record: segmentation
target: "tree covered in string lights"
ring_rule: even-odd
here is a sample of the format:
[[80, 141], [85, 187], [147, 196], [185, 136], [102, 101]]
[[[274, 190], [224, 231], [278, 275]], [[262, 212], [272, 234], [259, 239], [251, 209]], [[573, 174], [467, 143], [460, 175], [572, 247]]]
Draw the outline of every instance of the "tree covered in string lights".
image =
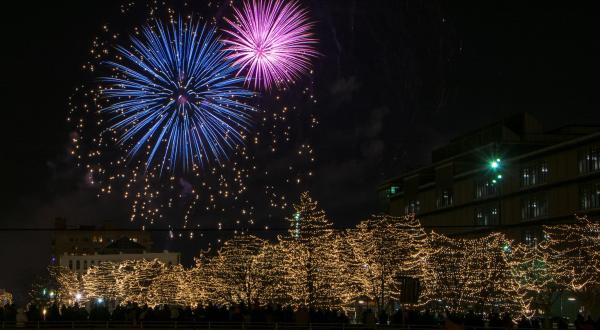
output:
[[192, 306], [198, 302], [191, 299], [193, 296], [193, 289], [190, 285], [190, 281], [189, 270], [185, 269], [182, 265], [174, 265], [170, 266], [166, 266], [160, 274], [152, 282], [150, 286], [148, 295], [149, 305], [169, 305]]
[[545, 315], [549, 315], [551, 308], [565, 288], [561, 283], [557, 282], [548, 266], [546, 251], [541, 250], [538, 244], [532, 245], [517, 243], [511, 246], [511, 251], [507, 255], [507, 261], [512, 277], [512, 281], [506, 285], [511, 285], [516, 293], [515, 297], [520, 305], [522, 314], [529, 316], [536, 315], [540, 310]]
[[118, 264], [115, 270], [116, 283], [116, 287], [119, 293], [117, 297], [118, 301], [123, 302], [135, 302], [142, 304], [154, 305], [149, 295], [152, 284], [166, 269], [165, 264], [155, 259], [150, 261], [141, 259], [142, 260], [126, 260]]
[[293, 305], [302, 306], [307, 306], [311, 308], [330, 308], [342, 305], [339, 289], [341, 285], [339, 275], [343, 268], [339, 253], [338, 237], [334, 231], [332, 222], [328, 219], [326, 214], [311, 197], [307, 191], [301, 194], [299, 203], [294, 205], [295, 214], [288, 220], [290, 224], [288, 237], [281, 239], [281, 250], [286, 257], [284, 261], [285, 276], [289, 297]]
[[539, 248], [543, 253], [548, 270], [555, 282], [578, 295], [584, 306], [589, 308], [596, 304], [600, 303], [596, 297], [600, 296], [600, 224], [591, 221], [585, 217], [579, 218], [572, 224], [565, 224], [544, 226], [545, 239], [540, 243]]
[[350, 248], [344, 254], [351, 257], [346, 259], [346, 267], [349, 267], [347, 277], [350, 281], [350, 285], [357, 289], [356, 293], [366, 296], [370, 299], [376, 301], [379, 309], [384, 309], [390, 306], [395, 301], [399, 301], [402, 288], [402, 280], [406, 278], [419, 279], [422, 275], [422, 268], [426, 255], [426, 235], [418, 220], [413, 215], [404, 217], [395, 217], [387, 215], [375, 215], [358, 224], [355, 228], [347, 231], [344, 242]]
[[574, 224], [553, 225], [544, 227], [545, 239], [539, 246], [546, 253], [548, 262], [554, 275], [560, 283], [564, 283], [572, 290], [577, 291], [590, 289], [600, 284], [600, 224], [589, 221], [587, 218], [578, 218]]
[[501, 233], [495, 233], [479, 238], [452, 238], [432, 232], [428, 239], [428, 255], [426, 259], [423, 277], [423, 283], [424, 289], [421, 297], [422, 303], [434, 309], [463, 312], [471, 309], [477, 312], [490, 312], [495, 311], [516, 313], [521, 311], [521, 306], [515, 299], [516, 293], [512, 284], [513, 280], [506, 254], [510, 252], [510, 243]]
[[297, 244], [292, 241], [280, 241], [276, 243], [263, 245], [261, 251], [256, 257], [256, 266], [260, 273], [258, 280], [263, 291], [261, 295], [264, 301], [284, 306], [292, 304], [292, 300], [293, 292], [299, 291], [292, 288], [296, 280], [293, 276], [296, 272], [290, 271], [296, 263], [296, 255], [294, 255], [295, 249], [290, 249], [289, 244]]
[[213, 300], [221, 304], [236, 304], [243, 303], [248, 306], [257, 303], [264, 302], [265, 285], [269, 284], [262, 280], [263, 274], [257, 263], [258, 257], [266, 243], [264, 240], [251, 235], [243, 234], [239, 234], [224, 243], [217, 255], [210, 260], [208, 264], [211, 280], [211, 285], [213, 289]]
[[3, 290], [1, 291], [0, 292], [0, 307], [4, 307], [5, 305], [9, 305], [13, 303], [13, 297], [11, 293]]
[[62, 267], [50, 267], [51, 284], [41, 284], [35, 291], [55, 288], [54, 297], [59, 304], [81, 304], [100, 298], [120, 304], [131, 302], [153, 306], [165, 304], [193, 306], [201, 302], [220, 305], [245, 304], [277, 304], [313, 308], [344, 308], [353, 306], [357, 300], [365, 297], [376, 302], [380, 311], [396, 303], [407, 303], [402, 297], [405, 279], [417, 279], [421, 285], [418, 307], [464, 312], [471, 309], [479, 313], [506, 312], [531, 316], [541, 311], [548, 316], [552, 304], [564, 289], [577, 294], [587, 308], [591, 308], [600, 290], [600, 225], [582, 217], [572, 224], [544, 226], [545, 238], [540, 244], [530, 245], [512, 242], [499, 232], [476, 238], [459, 238], [425, 232], [415, 216], [395, 217], [384, 215], [372, 216], [351, 229], [337, 234], [327, 215], [307, 193], [303, 193], [289, 221], [289, 231], [273, 243], [248, 234], [239, 234], [224, 243], [220, 250], [203, 252], [192, 267], [187, 269], [180, 265], [168, 266], [157, 260], [127, 260], [113, 263], [105, 262], [91, 266], [83, 276]]
[[60, 304], [65, 304], [69, 305], [86, 303], [88, 299], [84, 293], [84, 284], [82, 276], [75, 272], [65, 267], [49, 267], [49, 271], [56, 284], [55, 301]]
[[122, 296], [119, 292], [117, 286], [116, 269], [117, 271], [118, 264], [111, 262], [99, 262], [98, 264], [88, 268], [87, 272], [82, 276], [85, 295], [90, 299], [103, 299], [107, 301], [115, 301]]

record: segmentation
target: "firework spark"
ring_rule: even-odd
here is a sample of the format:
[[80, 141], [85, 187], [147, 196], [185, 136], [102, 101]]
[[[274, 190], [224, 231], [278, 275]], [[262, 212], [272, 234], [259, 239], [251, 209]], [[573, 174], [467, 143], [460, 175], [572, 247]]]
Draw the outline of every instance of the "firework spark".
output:
[[[208, 36], [210, 29], [202, 25], [217, 26], [219, 19], [212, 13], [231, 3], [224, 0], [206, 3], [208, 8], [194, 7], [192, 11], [171, 9], [163, 3], [151, 2], [132, 3], [123, 11], [123, 17], [102, 26], [102, 31], [92, 41], [89, 58], [82, 67], [91, 80], [82, 82], [69, 99], [69, 121], [73, 126], [71, 153], [78, 167], [82, 169], [88, 187], [96, 189], [100, 198], [123, 198], [130, 208], [130, 222], [142, 223], [144, 229], [166, 224], [189, 229], [190, 233], [174, 232], [171, 238], [201, 238], [191, 229], [217, 227], [238, 229], [251, 228], [268, 228], [289, 212], [289, 197], [307, 189], [307, 184], [312, 181], [317, 156], [307, 137], [296, 133], [305, 132], [318, 124], [316, 108], [317, 101], [313, 86], [290, 88], [274, 89], [268, 97], [254, 97], [244, 88], [245, 74], [239, 71], [218, 34]], [[244, 96], [223, 93], [223, 97], [240, 103], [231, 110], [239, 110], [244, 122], [228, 117], [223, 119], [233, 127], [244, 126], [238, 130], [229, 129], [223, 136], [234, 147], [230, 151], [223, 140], [216, 140], [223, 145], [224, 153], [208, 164], [209, 157], [215, 157], [210, 148], [216, 142], [209, 140], [205, 145], [208, 155], [199, 152], [179, 139], [169, 144], [170, 132], [159, 139], [163, 126], [157, 127], [145, 141], [144, 135], [156, 122], [143, 123], [144, 117], [150, 115], [143, 106], [131, 112], [134, 101], [117, 106], [119, 102], [135, 100], [162, 105], [172, 101], [172, 107], [163, 109], [163, 114], [154, 116], [156, 121], [175, 112], [190, 99], [186, 90], [176, 90], [173, 84], [179, 82], [177, 72], [189, 72], [191, 64], [203, 65], [197, 61], [182, 61], [185, 57], [172, 55], [186, 52], [189, 38], [196, 41], [196, 51], [209, 48], [213, 39], [220, 39], [221, 45], [212, 46], [222, 54], [221, 61], [229, 63], [231, 71], [223, 71], [228, 79], [236, 79], [229, 90], [245, 90]], [[148, 15], [143, 17], [147, 31], [142, 28], [127, 28], [145, 10]], [[124, 136], [141, 123], [147, 125], [125, 141]], [[195, 98], [191, 98], [193, 104], [184, 109], [189, 113], [213, 110], [192, 108]], [[189, 16], [201, 20], [200, 26], [191, 23]], [[188, 171], [178, 170], [182, 165], [192, 163]], [[233, 135], [237, 132], [244, 143], [238, 144]], [[131, 116], [130, 124], [116, 125]], [[162, 93], [154, 92], [158, 99], [152, 99], [153, 87]], [[105, 76], [125, 81], [106, 81]], [[247, 123], [251, 118], [252, 127], [246, 132]], [[165, 58], [160, 61], [151, 56], [155, 54]], [[211, 90], [197, 89], [209, 93], [215, 91], [214, 84]], [[255, 106], [252, 110], [246, 108], [246, 102]], [[132, 43], [131, 33], [140, 41]], [[140, 82], [134, 72], [145, 78]], [[153, 147], [160, 144], [151, 158]], [[218, 127], [219, 132], [225, 132], [226, 127]], [[176, 157], [177, 171], [171, 157]], [[210, 77], [210, 73], [200, 71], [202, 75]], [[176, 152], [170, 145], [179, 146]], [[184, 128], [173, 127], [183, 133]], [[167, 76], [170, 85], [163, 82]], [[121, 30], [121, 20], [126, 30]], [[206, 56], [213, 54], [206, 50]], [[183, 157], [186, 151], [188, 161]]]
[[233, 20], [225, 19], [232, 27], [224, 31], [230, 36], [225, 41], [228, 50], [232, 51], [228, 58], [234, 60], [234, 64], [240, 66], [238, 73], [247, 72], [246, 83], [252, 84], [254, 88], [270, 89], [272, 85], [281, 86], [296, 79], [310, 69], [310, 59], [318, 55], [314, 47], [317, 42], [311, 31], [312, 25], [309, 21], [307, 11], [299, 6], [295, 1], [284, 2], [280, 0], [255, 0], [244, 2], [243, 9], [234, 8], [235, 14]]
[[116, 60], [103, 62], [114, 72], [114, 76], [101, 78], [106, 85], [102, 96], [110, 101], [110, 105], [103, 108], [102, 112], [112, 115], [109, 129], [120, 132], [120, 144], [124, 146], [129, 158], [144, 152], [146, 168], [157, 164], [161, 169], [166, 166], [173, 170], [180, 167], [185, 170], [215, 160], [227, 158], [228, 152], [243, 142], [244, 134], [250, 125], [250, 116], [254, 108], [240, 101], [253, 96], [251, 92], [239, 86], [246, 77], [234, 75], [237, 69], [215, 34], [215, 30], [189, 20], [184, 22], [181, 18], [168, 26], [157, 21], [143, 28], [143, 39], [131, 37], [132, 44], [129, 48], [118, 46]]

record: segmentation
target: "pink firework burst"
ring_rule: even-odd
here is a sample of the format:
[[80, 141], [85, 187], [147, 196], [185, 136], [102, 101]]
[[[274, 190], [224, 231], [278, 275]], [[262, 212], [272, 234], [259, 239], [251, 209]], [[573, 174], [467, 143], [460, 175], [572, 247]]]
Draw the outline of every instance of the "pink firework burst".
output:
[[313, 24], [309, 21], [307, 11], [299, 6], [296, 1], [268, 0], [254, 0], [250, 2], [245, 0], [242, 11], [234, 7], [235, 14], [233, 20], [225, 19], [231, 26], [231, 30], [224, 30], [230, 36], [224, 40], [231, 52], [229, 56], [240, 68], [238, 72], [246, 72], [246, 83], [251, 85], [255, 88], [270, 89], [272, 85], [281, 86], [295, 80], [310, 69], [310, 59], [320, 54], [314, 48], [317, 41], [313, 36], [311, 29]]

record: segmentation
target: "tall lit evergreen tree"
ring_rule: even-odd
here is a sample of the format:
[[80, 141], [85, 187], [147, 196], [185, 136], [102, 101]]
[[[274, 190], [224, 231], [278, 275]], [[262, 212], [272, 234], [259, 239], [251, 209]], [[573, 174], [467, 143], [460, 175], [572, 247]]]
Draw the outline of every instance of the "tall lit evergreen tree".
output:
[[294, 204], [295, 214], [289, 219], [290, 225], [288, 242], [282, 242], [287, 256], [285, 268], [288, 272], [287, 277], [292, 301], [298, 305], [305, 305], [312, 308], [319, 307], [334, 307], [342, 304], [338, 288], [341, 265], [339, 251], [337, 243], [338, 238], [334, 231], [332, 222], [327, 218], [325, 211], [318, 207], [318, 203], [311, 198], [308, 192], [301, 193], [299, 204]]

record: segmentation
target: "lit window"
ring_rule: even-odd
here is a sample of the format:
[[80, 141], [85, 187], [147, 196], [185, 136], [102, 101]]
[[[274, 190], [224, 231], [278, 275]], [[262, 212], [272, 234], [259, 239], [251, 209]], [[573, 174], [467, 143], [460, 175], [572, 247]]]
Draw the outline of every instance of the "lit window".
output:
[[420, 212], [420, 201], [418, 200], [411, 200], [409, 201], [408, 201], [406, 206], [405, 207], [405, 214], [411, 214], [415, 213], [415, 214]]
[[438, 208], [442, 208], [450, 206], [454, 205], [453, 204], [453, 195], [452, 190], [448, 189], [445, 189], [438, 192], [438, 196], [436, 200], [436, 207]]
[[525, 197], [521, 201], [521, 216], [522, 220], [529, 220], [538, 218], [543, 217], [548, 215], [548, 206], [547, 199], [545, 194], [536, 194]]
[[521, 187], [533, 186], [534, 185], [546, 183], [549, 171], [547, 162], [543, 161], [535, 164], [525, 166], [521, 168], [520, 175], [520, 183]]
[[585, 173], [594, 172], [600, 170], [600, 145], [594, 145], [586, 148], [580, 151], [578, 159], [578, 165], [579, 173]]
[[498, 185], [493, 183], [489, 180], [482, 180], [475, 183], [475, 197], [476, 199], [480, 199], [488, 197], [497, 195], [498, 191]]
[[499, 209], [498, 204], [493, 204], [474, 208], [474, 219], [475, 225], [479, 226], [483, 226], [498, 225], [499, 223]]
[[591, 183], [587, 183], [580, 186], [580, 199], [581, 209], [587, 210], [589, 209], [600, 208], [600, 182], [593, 182]]
[[525, 231], [523, 234], [523, 242], [528, 245], [531, 246], [536, 246], [538, 242], [537, 236], [534, 232], [530, 231]]

